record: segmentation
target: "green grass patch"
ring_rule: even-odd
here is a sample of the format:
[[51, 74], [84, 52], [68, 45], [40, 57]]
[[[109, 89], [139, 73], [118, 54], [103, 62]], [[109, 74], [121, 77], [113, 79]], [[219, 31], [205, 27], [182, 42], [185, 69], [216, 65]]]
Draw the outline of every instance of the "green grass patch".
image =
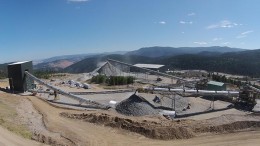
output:
[[20, 121], [16, 120], [18, 119], [18, 114], [16, 110], [16, 106], [17, 106], [19, 102], [18, 101], [19, 99], [15, 97], [3, 97], [0, 93], [0, 125], [5, 128], [14, 133], [23, 137], [27, 139], [31, 139], [32, 137], [32, 132], [24, 125], [18, 122]]

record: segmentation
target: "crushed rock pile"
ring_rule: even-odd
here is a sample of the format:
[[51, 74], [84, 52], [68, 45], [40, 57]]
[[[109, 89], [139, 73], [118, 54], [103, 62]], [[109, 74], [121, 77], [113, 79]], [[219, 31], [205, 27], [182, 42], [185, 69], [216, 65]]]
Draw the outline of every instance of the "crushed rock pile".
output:
[[[176, 112], [180, 113], [184, 113], [182, 112], [186, 113], [183, 111], [183, 108], [187, 107], [189, 102], [187, 98], [179, 96], [176, 96], [175, 99], [175, 104]], [[172, 101], [173, 103], [172, 99], [164, 97], [162, 100], [162, 104], [161, 105], [165, 107], [172, 108]]]
[[134, 94], [129, 97], [129, 98], [124, 100], [118, 104], [116, 106], [116, 111], [122, 114], [130, 116], [138, 116], [151, 115], [155, 115], [159, 113], [159, 111], [158, 110], [154, 108], [155, 107], [144, 98], [135, 94]]

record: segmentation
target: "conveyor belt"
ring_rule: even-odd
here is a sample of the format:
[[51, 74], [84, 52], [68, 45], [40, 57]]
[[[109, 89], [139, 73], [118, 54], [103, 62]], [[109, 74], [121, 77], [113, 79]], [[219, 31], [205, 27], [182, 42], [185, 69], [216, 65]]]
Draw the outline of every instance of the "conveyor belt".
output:
[[58, 93], [63, 95], [69, 98], [79, 101], [80, 104], [85, 103], [93, 105], [97, 107], [97, 108], [108, 109], [109, 107], [110, 106], [99, 103], [95, 101], [94, 101], [84, 98], [77, 96], [71, 93], [66, 92], [49, 84], [41, 80], [29, 73], [30, 72], [25, 71], [25, 74], [29, 76], [28, 77], [32, 78], [35, 81], [46, 86], [47, 87], [57, 92]]

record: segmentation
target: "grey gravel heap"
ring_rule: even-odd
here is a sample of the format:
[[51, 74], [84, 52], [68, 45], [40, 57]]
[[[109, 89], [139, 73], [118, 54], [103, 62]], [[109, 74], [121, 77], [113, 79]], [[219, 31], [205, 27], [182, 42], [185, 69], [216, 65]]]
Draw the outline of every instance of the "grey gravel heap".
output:
[[116, 111], [122, 114], [130, 116], [138, 116], [151, 115], [155, 115], [159, 113], [157, 109], [155, 109], [153, 105], [150, 103], [144, 98], [135, 94], [134, 94], [129, 97], [129, 98], [124, 100], [117, 105], [116, 107]]
[[[176, 112], [181, 113], [184, 107], [187, 107], [189, 102], [187, 98], [179, 96], [180, 95], [176, 95], [175, 100], [176, 101], [175, 104]], [[172, 99], [173, 97], [170, 98], [164, 97], [160, 100], [162, 101], [161, 105], [164, 107], [172, 108], [173, 99]], [[174, 104], [173, 105], [174, 107]]]

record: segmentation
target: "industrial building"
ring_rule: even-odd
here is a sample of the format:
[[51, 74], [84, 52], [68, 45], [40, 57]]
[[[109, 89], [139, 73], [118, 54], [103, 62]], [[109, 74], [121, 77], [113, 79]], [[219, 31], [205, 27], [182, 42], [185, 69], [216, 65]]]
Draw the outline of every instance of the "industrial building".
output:
[[17, 62], [10, 64], [7, 66], [8, 70], [8, 73], [9, 83], [11, 91], [22, 92], [24, 92], [28, 90], [28, 89], [32, 89], [34, 86], [34, 82], [30, 78], [26, 78], [25, 71], [32, 72], [33, 70], [33, 68], [32, 61], [25, 61], [21, 62]]
[[149, 70], [159, 71], [160, 68], [164, 66], [165, 65], [155, 64], [135, 64], [134, 66], [133, 64], [133, 68], [132, 66], [130, 70], [132, 71], [136, 71], [136, 72], [140, 71], [140, 68], [151, 69]]
[[218, 91], [222, 91], [226, 90], [226, 84], [221, 82], [211, 81], [210, 80], [207, 84], [207, 90]]
[[135, 64], [134, 66], [141, 68], [154, 69], [158, 69], [164, 66], [165, 65], [155, 64]]

